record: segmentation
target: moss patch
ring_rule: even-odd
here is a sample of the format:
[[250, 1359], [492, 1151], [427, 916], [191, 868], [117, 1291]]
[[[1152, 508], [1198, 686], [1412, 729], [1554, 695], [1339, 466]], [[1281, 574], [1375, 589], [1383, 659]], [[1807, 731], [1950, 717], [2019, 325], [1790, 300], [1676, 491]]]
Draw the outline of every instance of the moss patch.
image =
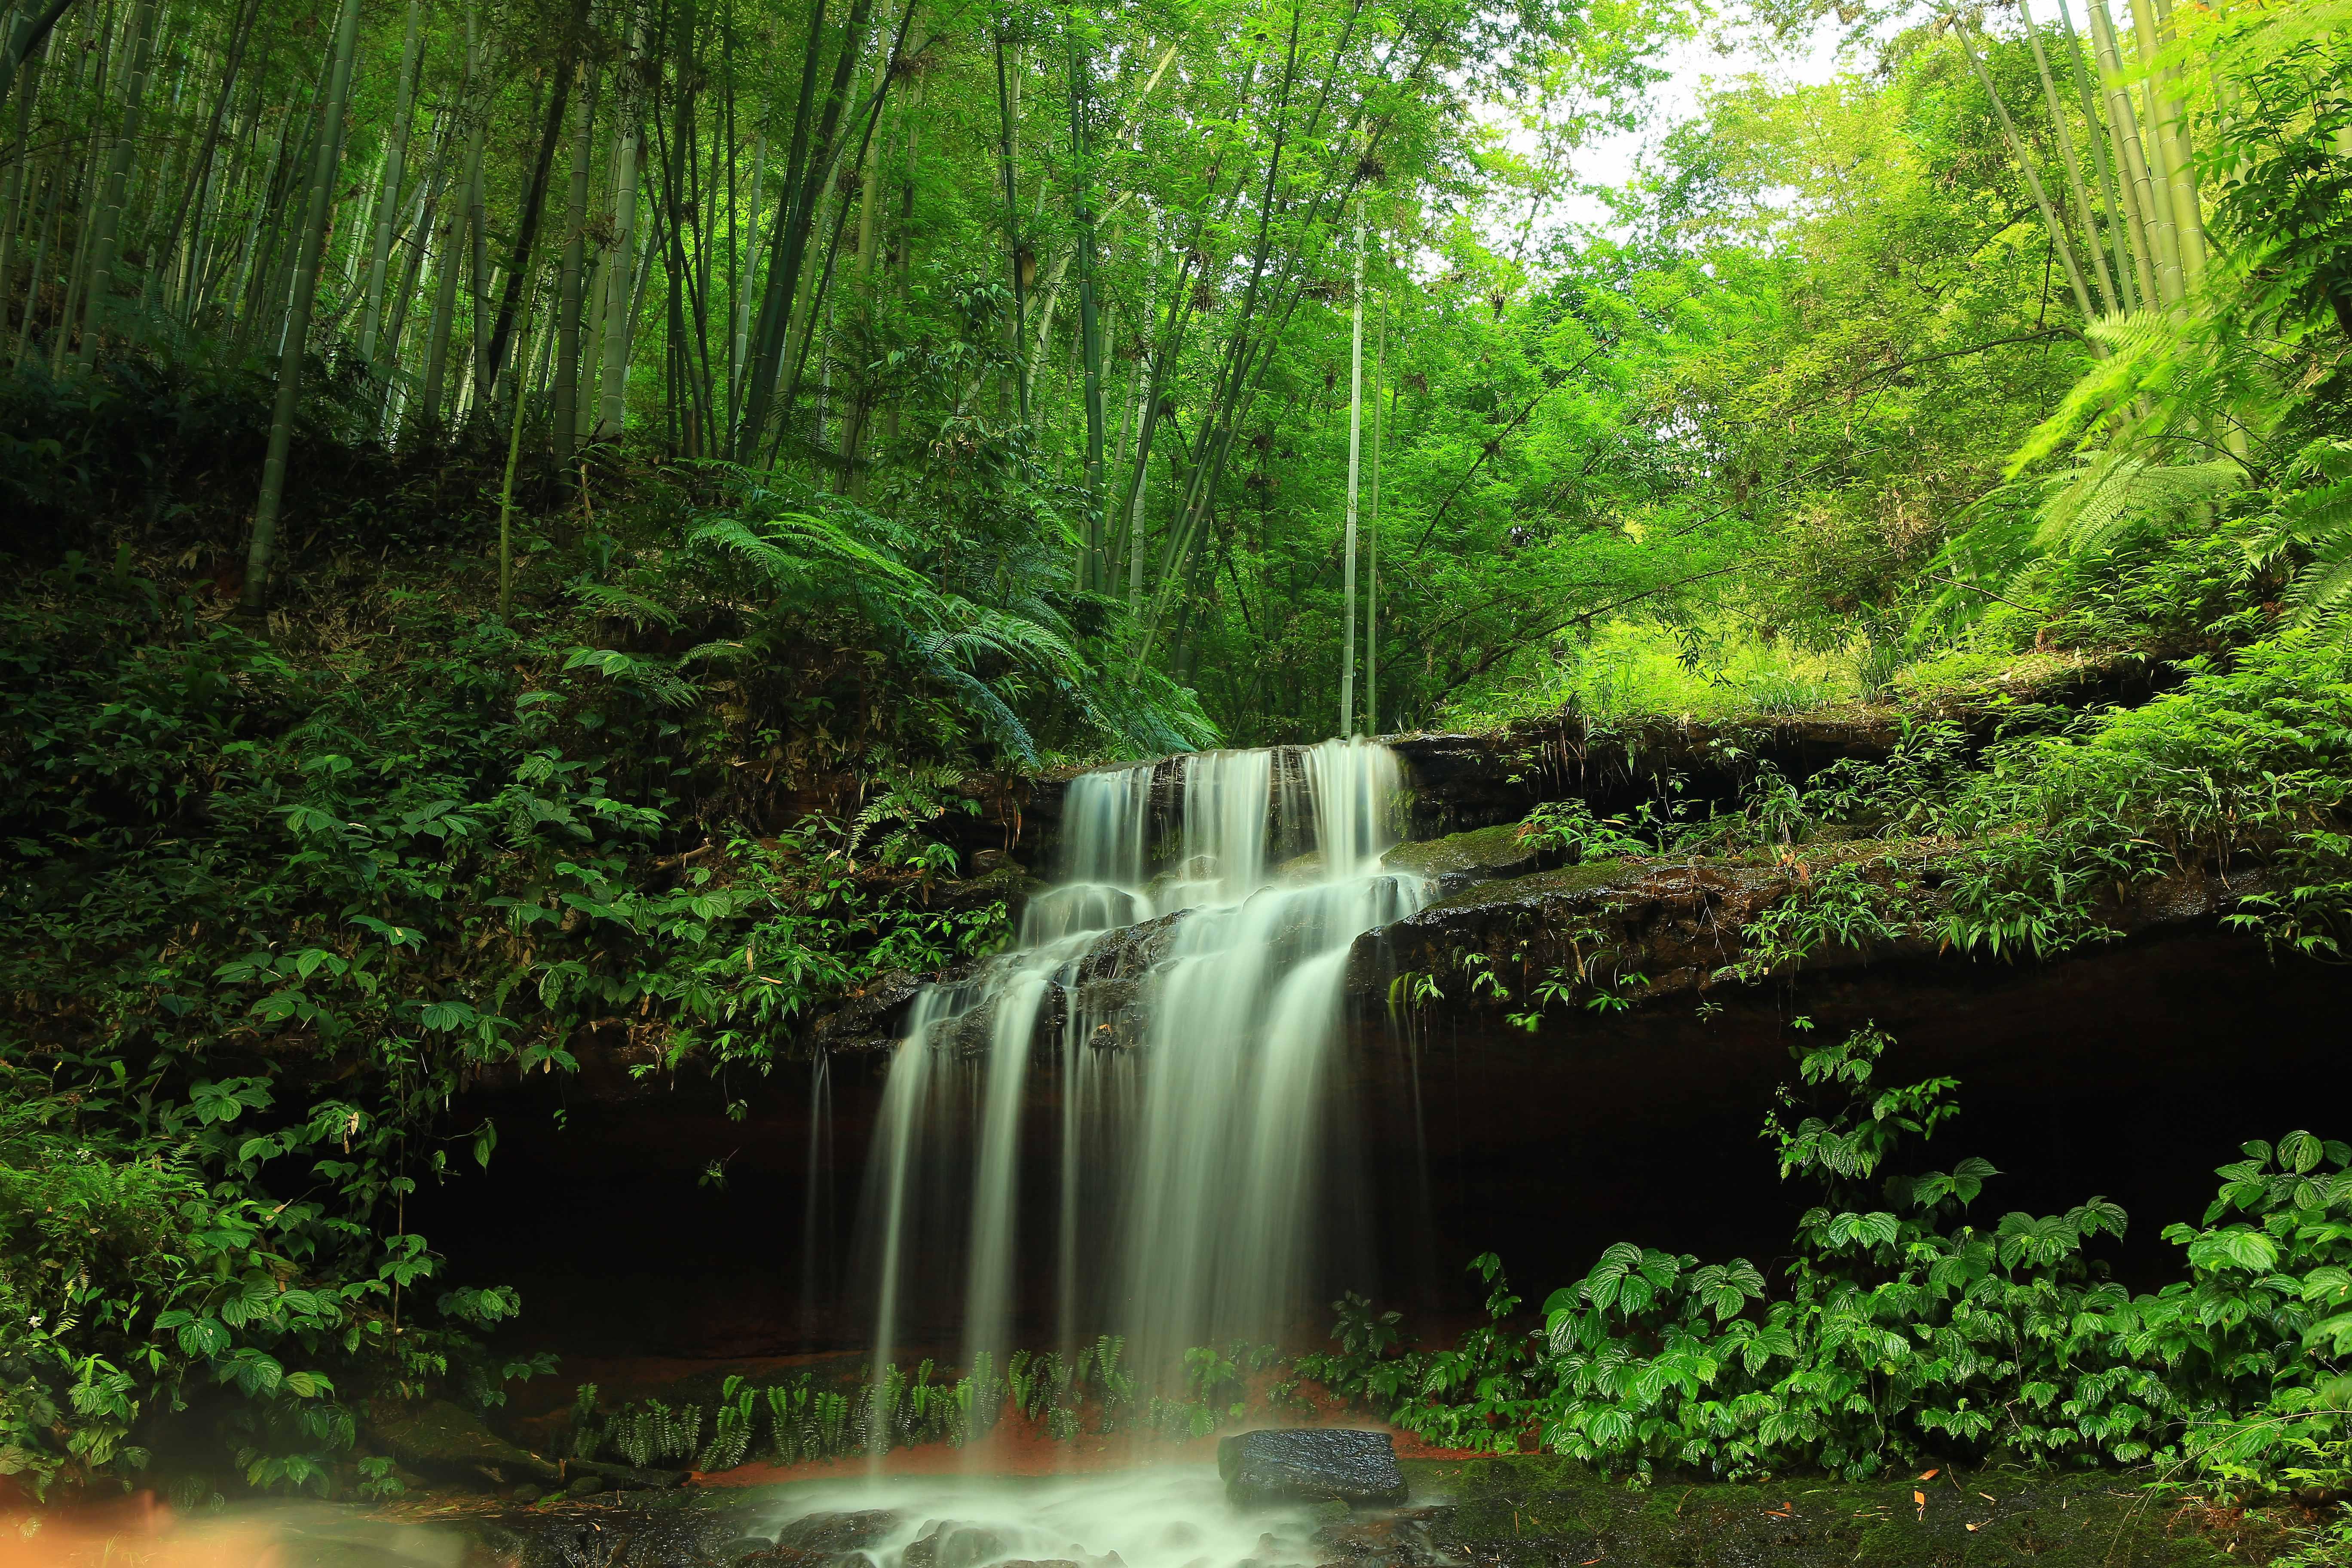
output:
[[1638, 872], [1645, 863], [1624, 858], [1612, 858], [1552, 870], [1481, 883], [1462, 893], [1430, 905], [1427, 913], [1526, 901], [1559, 894], [1575, 894], [1597, 891]]
[[1382, 858], [1387, 868], [1434, 878], [1463, 871], [1501, 870], [1534, 863], [1534, 853], [1518, 839], [1519, 824], [1504, 824], [1424, 841], [1398, 845]]
[[1416, 1505], [1439, 1505], [1430, 1533], [1454, 1559], [1501, 1568], [1570, 1568], [1593, 1562], [1617, 1568], [1844, 1568], [1856, 1563], [1896, 1568], [2036, 1564], [2040, 1568], [2195, 1568], [2263, 1560], [2280, 1542], [2252, 1539], [2242, 1524], [2217, 1534], [2151, 1492], [2139, 1474], [2053, 1475], [2016, 1470], [1939, 1471], [1934, 1478], [1842, 1485], [1814, 1477], [1759, 1483], [1664, 1483], [1648, 1491], [1631, 1490], [1577, 1462], [1543, 1455], [1463, 1461], [1409, 1461], [1404, 1465]]
[[381, 1400], [370, 1404], [367, 1426], [371, 1437], [404, 1467], [427, 1475], [485, 1479], [499, 1484], [529, 1479], [544, 1482], [562, 1479], [559, 1467], [492, 1433], [474, 1415], [447, 1399], [406, 1403]]

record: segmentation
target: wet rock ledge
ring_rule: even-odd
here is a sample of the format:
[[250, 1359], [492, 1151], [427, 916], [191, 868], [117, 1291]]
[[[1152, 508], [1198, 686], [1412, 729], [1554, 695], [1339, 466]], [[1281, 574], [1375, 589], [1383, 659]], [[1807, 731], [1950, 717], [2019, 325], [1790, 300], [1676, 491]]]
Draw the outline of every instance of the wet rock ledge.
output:
[[[1571, 1461], [1525, 1455], [1462, 1461], [1406, 1461], [1413, 1504], [1355, 1511], [1331, 1501], [1310, 1543], [1323, 1568], [2217, 1568], [2267, 1562], [2290, 1544], [2291, 1514], [2184, 1506], [2148, 1492], [2147, 1474], [2072, 1474], [1936, 1468], [1931, 1475], [1850, 1483], [1799, 1475], [1738, 1484], [1661, 1478], [1652, 1489], [1633, 1489]], [[861, 1550], [896, 1521], [884, 1510], [791, 1518], [788, 1502], [772, 1488], [751, 1488], [684, 1495], [660, 1505], [579, 1502], [528, 1508], [492, 1504], [475, 1510], [417, 1508], [399, 1511], [487, 1568], [858, 1568]], [[946, 1521], [907, 1554], [908, 1568], [992, 1568], [982, 1541]]]

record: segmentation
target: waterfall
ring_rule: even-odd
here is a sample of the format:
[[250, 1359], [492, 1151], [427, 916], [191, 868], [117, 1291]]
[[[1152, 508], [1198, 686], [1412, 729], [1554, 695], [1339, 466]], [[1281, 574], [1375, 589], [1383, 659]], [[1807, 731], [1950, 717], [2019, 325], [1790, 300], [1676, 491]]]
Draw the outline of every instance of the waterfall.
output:
[[[1025, 910], [1018, 942], [963, 980], [920, 992], [890, 1063], [870, 1159], [860, 1231], [876, 1313], [875, 1376], [902, 1343], [946, 1330], [939, 1312], [960, 1299], [959, 1348], [967, 1364], [984, 1352], [1001, 1368], [1020, 1331], [1024, 1282], [1051, 1311], [1064, 1350], [1107, 1331], [1127, 1337], [1129, 1363], [1147, 1375], [1168, 1373], [1188, 1347], [1238, 1339], [1270, 1342], [1314, 1299], [1324, 1213], [1341, 1194], [1324, 1180], [1349, 1116], [1329, 1071], [1344, 1027], [1345, 971], [1357, 937], [1420, 909], [1429, 891], [1420, 878], [1381, 868], [1400, 775], [1393, 753], [1360, 739], [1310, 747], [1207, 753], [1080, 774], [1066, 794], [1058, 876]], [[1055, 1204], [1051, 1232], [1023, 1236], [1024, 1178], [1060, 1191], [1027, 1194], [1031, 1212]]]
[[832, 1099], [829, 1053], [819, 1051], [813, 1059], [810, 1095], [810, 1124], [805, 1178], [806, 1192], [802, 1235], [802, 1297], [804, 1313], [813, 1319], [816, 1305], [831, 1284], [829, 1271], [834, 1257], [829, 1162], [833, 1150]]

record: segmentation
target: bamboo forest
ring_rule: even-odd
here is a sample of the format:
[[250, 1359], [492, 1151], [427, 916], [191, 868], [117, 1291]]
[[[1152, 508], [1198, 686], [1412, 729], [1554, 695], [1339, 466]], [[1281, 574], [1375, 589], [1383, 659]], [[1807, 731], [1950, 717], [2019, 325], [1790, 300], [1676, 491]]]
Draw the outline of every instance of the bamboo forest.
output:
[[0, 0], [0, 1565], [308, 1568], [2352, 1568], [2352, 0]]

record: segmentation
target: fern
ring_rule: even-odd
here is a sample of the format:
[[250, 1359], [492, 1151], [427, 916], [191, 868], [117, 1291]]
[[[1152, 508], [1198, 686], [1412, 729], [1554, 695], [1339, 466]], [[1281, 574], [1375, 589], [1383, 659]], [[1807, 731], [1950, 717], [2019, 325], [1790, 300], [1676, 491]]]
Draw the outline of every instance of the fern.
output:
[[596, 1426], [593, 1418], [598, 1389], [594, 1383], [582, 1384], [577, 1391], [572, 1415], [572, 1458], [593, 1460], [604, 1435]]
[[2231, 459], [2167, 465], [2118, 447], [2085, 453], [2076, 464], [2056, 474], [2012, 480], [1984, 496], [1968, 510], [1974, 521], [1931, 559], [1923, 575], [1935, 588], [1923, 620], [1956, 626], [1976, 619], [1999, 602], [2030, 564], [2038, 559], [2092, 554], [2118, 549], [2143, 533], [2170, 534], [2215, 528], [2251, 489], [2247, 469]]
[[2299, 619], [2313, 621], [2333, 617], [2352, 600], [2352, 440], [2332, 437], [2315, 441], [2299, 453], [2289, 471], [2290, 481], [2302, 481], [2282, 498], [2271, 513], [2281, 547], [2294, 549], [2308, 557], [2288, 589], [2285, 601]]
[[2237, 462], [2222, 459], [2183, 465], [2162, 465], [2122, 451], [2091, 453], [2074, 469], [2043, 481], [2045, 498], [2036, 516], [2034, 544], [2043, 553], [2076, 553], [2109, 549], [2131, 531], [2143, 525], [2168, 531], [2213, 523], [2225, 502], [2248, 489], [2247, 474]]

